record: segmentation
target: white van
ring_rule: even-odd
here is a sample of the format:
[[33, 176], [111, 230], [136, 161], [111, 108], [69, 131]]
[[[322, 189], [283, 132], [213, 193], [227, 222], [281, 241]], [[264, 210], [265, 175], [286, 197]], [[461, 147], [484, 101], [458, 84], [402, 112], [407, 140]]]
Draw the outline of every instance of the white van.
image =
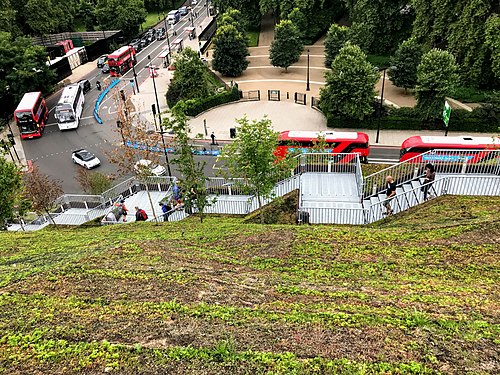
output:
[[173, 10], [169, 12], [167, 18], [168, 24], [173, 25], [177, 23], [180, 20], [181, 14], [179, 11], [180, 10]]

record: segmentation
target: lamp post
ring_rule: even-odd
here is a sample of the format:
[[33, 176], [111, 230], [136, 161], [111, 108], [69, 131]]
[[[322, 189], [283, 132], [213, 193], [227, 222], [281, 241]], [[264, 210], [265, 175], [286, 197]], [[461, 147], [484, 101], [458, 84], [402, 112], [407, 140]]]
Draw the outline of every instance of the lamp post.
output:
[[385, 84], [386, 70], [389, 69], [396, 69], [396, 67], [390, 66], [388, 67], [381, 68], [375, 67], [374, 69], [379, 72], [382, 71], [383, 73], [382, 85], [381, 90], [381, 96], [379, 108], [378, 119], [377, 128], [376, 139], [375, 143], [379, 143], [380, 128], [382, 112], [383, 108], [383, 104], [384, 90]]
[[[135, 65], [136, 61], [135, 56], [134, 54], [134, 60], [132, 62], [132, 68], [135, 82], [135, 86], [137, 89], [137, 93], [139, 93], [139, 87], [137, 79], [137, 75], [135, 69]], [[128, 47], [133, 49], [133, 46], [129, 45], [130, 46]]]
[[166, 36], [167, 39], [168, 53], [167, 63], [169, 64], [170, 54], [170, 43], [167, 24], [166, 18], [166, 14], [164, 13], [163, 12], [164, 17], [164, 21]]
[[[163, 127], [161, 117], [161, 113], [158, 98], [156, 86], [155, 81], [155, 74], [156, 73], [152, 72], [153, 84], [155, 95], [156, 103], [156, 107], [158, 111], [158, 115], [160, 130], [159, 132], [161, 135], [164, 151], [166, 161], [169, 175], [169, 176], [173, 175], [171, 173], [170, 165], [168, 157], [168, 151], [165, 144]], [[149, 66], [151, 69], [151, 58], [148, 54]], [[152, 105], [153, 112], [153, 116], [155, 119], [155, 109]], [[156, 119], [155, 121], [155, 127], [156, 125]]]
[[306, 91], [310, 91], [310, 51], [308, 48], [307, 53], [307, 76]]

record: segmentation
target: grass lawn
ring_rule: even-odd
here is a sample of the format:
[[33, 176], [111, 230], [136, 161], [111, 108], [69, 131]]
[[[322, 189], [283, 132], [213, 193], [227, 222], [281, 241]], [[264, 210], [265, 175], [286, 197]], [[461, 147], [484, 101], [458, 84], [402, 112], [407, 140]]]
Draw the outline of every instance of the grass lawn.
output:
[[254, 47], [258, 46], [259, 38], [260, 31], [250, 31], [246, 33], [249, 41], [249, 47]]
[[368, 227], [271, 225], [247, 224], [240, 218], [207, 217], [202, 224], [194, 217], [177, 223], [134, 223], [102, 227], [50, 228], [31, 233], [0, 232], [0, 373], [165, 374], [287, 374], [495, 374], [499, 371], [500, 303], [498, 298], [500, 221], [495, 207], [500, 207], [499, 197], [442, 197]]
[[457, 100], [467, 103], [484, 103], [489, 101], [490, 96], [496, 92], [494, 90], [476, 89], [477, 88], [467, 87], [462, 86], [455, 88], [453, 95], [450, 96]]

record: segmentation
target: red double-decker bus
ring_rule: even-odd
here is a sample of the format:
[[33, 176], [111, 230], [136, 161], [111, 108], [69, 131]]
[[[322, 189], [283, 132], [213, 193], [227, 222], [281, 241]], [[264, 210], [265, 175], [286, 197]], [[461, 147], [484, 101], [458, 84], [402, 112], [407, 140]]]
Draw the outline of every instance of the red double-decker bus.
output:
[[[414, 158], [413, 162], [420, 162], [422, 158], [415, 158], [415, 157], [432, 150], [438, 149], [441, 150], [455, 150], [459, 151], [470, 150], [491, 150], [500, 149], [500, 137], [484, 137], [462, 136], [451, 137], [443, 136], [413, 136], [406, 139], [402, 144], [400, 152], [400, 162], [402, 162]], [[487, 154], [470, 152], [475, 155], [470, 161], [480, 161], [476, 159], [485, 157]]]
[[285, 131], [280, 133], [278, 146], [275, 153], [279, 157], [284, 157], [288, 150], [298, 151], [299, 153], [310, 152], [314, 145], [318, 140], [318, 136], [323, 137], [327, 145], [325, 152], [336, 153], [341, 153], [358, 154], [362, 162], [366, 163], [369, 153], [369, 139], [367, 133], [357, 132], [347, 132], [327, 131], [323, 132], [305, 131]]
[[19, 129], [21, 138], [25, 139], [41, 137], [44, 130], [49, 113], [44, 99], [41, 92], [31, 92], [29, 93], [25, 93], [17, 108], [14, 113], [14, 117]]
[[107, 62], [110, 68], [110, 76], [120, 76], [132, 68], [136, 61], [135, 57], [136, 53], [133, 47], [129, 46], [123, 46], [108, 56]]

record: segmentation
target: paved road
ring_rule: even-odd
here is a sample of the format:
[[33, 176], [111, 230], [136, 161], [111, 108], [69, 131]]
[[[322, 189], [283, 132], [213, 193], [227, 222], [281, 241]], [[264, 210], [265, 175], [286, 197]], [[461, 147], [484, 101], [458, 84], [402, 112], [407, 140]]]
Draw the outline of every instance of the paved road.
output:
[[[107, 161], [106, 152], [112, 149], [114, 144], [120, 142], [120, 136], [116, 129], [116, 115], [117, 109], [111, 94], [101, 103], [100, 112], [104, 124], [98, 124], [93, 117], [93, 111], [96, 100], [100, 93], [95, 87], [95, 83], [98, 79], [102, 83], [109, 79], [97, 67], [83, 78], [90, 79], [92, 86], [92, 90], [86, 94], [84, 110], [79, 129], [62, 132], [58, 129], [56, 121], [53, 115], [53, 110], [60, 97], [60, 92], [56, 93], [47, 99], [50, 115], [44, 136], [39, 139], [22, 141], [26, 159], [31, 160], [39, 167], [42, 172], [62, 181], [64, 191], [70, 193], [79, 193], [81, 189], [75, 178], [79, 166], [74, 165], [71, 160], [71, 151], [81, 148], [87, 148], [96, 154], [101, 160], [102, 164], [97, 170], [108, 174], [116, 172], [116, 168]], [[163, 62], [156, 58], [168, 44], [166, 39], [152, 43], [137, 54], [137, 64], [135, 68], [139, 85], [148, 78], [147, 64], [149, 64], [148, 55], [150, 55], [153, 64], [159, 65]], [[169, 28], [169, 40], [171, 44], [178, 38], [187, 38], [184, 28], [192, 25], [188, 14], [175, 25], [176, 37]], [[122, 82], [118, 85], [119, 89], [124, 89], [128, 95], [132, 93], [132, 87], [129, 80], [133, 78], [133, 73], [130, 69], [122, 78]], [[194, 21], [196, 26], [208, 16], [202, 0], [194, 9], [199, 15]], [[156, 27], [162, 27], [165, 23], [161, 23]], [[211, 172], [211, 166], [207, 169]]]

